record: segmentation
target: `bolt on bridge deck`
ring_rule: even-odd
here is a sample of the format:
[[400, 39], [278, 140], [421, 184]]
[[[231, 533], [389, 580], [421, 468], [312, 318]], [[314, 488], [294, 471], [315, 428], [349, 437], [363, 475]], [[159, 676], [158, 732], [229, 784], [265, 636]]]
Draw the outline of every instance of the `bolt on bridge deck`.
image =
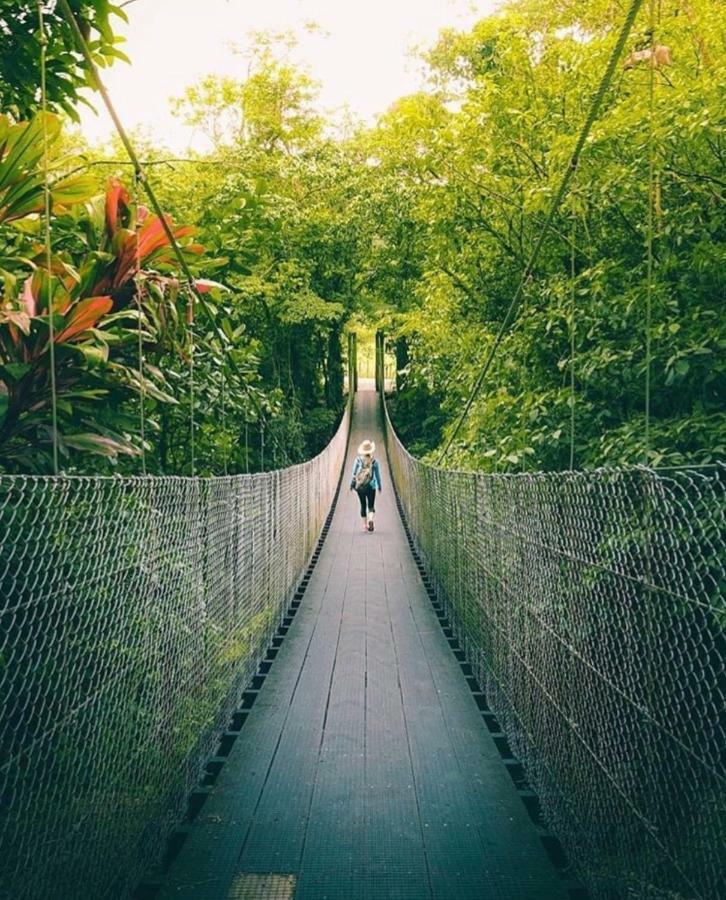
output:
[[[544, 900], [567, 897], [563, 883], [551, 864], [504, 765], [433, 610], [412, 557], [396, 508], [385, 455], [376, 394], [365, 390], [357, 395], [346, 469], [332, 525], [299, 610], [245, 724], [171, 871], [162, 893], [163, 898], [256, 898], [411, 900]], [[356, 498], [348, 493], [348, 476], [359, 442], [371, 436], [378, 446], [384, 489], [379, 498], [375, 533], [362, 532]]]

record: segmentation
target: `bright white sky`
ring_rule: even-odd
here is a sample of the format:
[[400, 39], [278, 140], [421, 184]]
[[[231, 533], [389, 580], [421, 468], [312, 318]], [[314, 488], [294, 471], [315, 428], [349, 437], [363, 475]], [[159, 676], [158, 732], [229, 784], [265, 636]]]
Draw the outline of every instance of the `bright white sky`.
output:
[[[132, 66], [119, 62], [103, 75], [124, 124], [131, 129], [142, 127], [153, 141], [180, 153], [190, 147], [204, 149], [203, 141], [169, 113], [168, 100], [207, 73], [243, 77], [246, 62], [232, 51], [231, 42], [244, 46], [249, 31], [291, 29], [300, 35], [300, 45], [292, 59], [307, 65], [313, 76], [322, 83], [321, 108], [336, 109], [347, 103], [354, 115], [370, 121], [399, 96], [416, 90], [421, 81], [419, 64], [409, 56], [413, 45], [431, 45], [441, 27], [465, 28], [497, 7], [496, 0], [270, 0], [135, 0], [125, 7], [131, 24], [116, 29], [128, 39], [122, 48], [132, 60]], [[99, 115], [83, 113], [83, 131], [92, 142], [104, 141], [113, 131], [107, 115], [96, 100]], [[313, 20], [328, 35], [305, 32], [303, 25]]]

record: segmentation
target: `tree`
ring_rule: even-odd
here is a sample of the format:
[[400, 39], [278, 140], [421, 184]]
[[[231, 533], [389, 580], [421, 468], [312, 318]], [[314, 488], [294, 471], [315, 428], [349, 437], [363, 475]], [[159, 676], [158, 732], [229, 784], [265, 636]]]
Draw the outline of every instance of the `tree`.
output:
[[[232, 291], [227, 304], [230, 328], [241, 328], [258, 341], [260, 374], [272, 417], [265, 427], [277, 429], [278, 440], [291, 460], [304, 458], [320, 449], [328, 439], [342, 406], [342, 330], [355, 300], [356, 258], [360, 236], [346, 211], [354, 201], [358, 163], [332, 141], [320, 138], [320, 118], [311, 106], [316, 88], [308, 76], [272, 52], [279, 42], [275, 36], [256, 35], [247, 81], [227, 83], [210, 78], [188, 90], [176, 108], [189, 122], [203, 125], [215, 146], [216, 165], [204, 170], [204, 160], [184, 170], [185, 186], [180, 185], [176, 198], [167, 195], [172, 206], [188, 197], [190, 180], [201, 188], [196, 204], [203, 241], [220, 261], [218, 276]], [[249, 415], [236, 416], [232, 410], [230, 425], [249, 437]], [[253, 420], [253, 442], [260, 447], [262, 423], [257, 415]], [[198, 172], [207, 171], [208, 183], [203, 187]]]
[[279, 34], [253, 33], [251, 46], [247, 52], [247, 72], [244, 80], [210, 75], [185, 90], [182, 96], [172, 100], [172, 108], [188, 124], [200, 130], [209, 140], [215, 152], [226, 146], [247, 144], [264, 151], [283, 150], [288, 153], [294, 152], [319, 137], [322, 127], [322, 120], [312, 107], [319, 87], [306, 71], [290, 63], [286, 57], [295, 44], [295, 38], [288, 33]]
[[[42, 117], [14, 125], [0, 118], [0, 273], [3, 279], [0, 300], [0, 456], [5, 470], [43, 472], [52, 468], [54, 409], [59, 451], [64, 458], [75, 452], [75, 468], [88, 452], [115, 460], [119, 454], [138, 455], [142, 449], [133, 413], [139, 393], [147, 395], [151, 425], [156, 404], [176, 402], [159, 366], [139, 367], [137, 343], [140, 338], [150, 355], [161, 347], [172, 354], [180, 352], [175, 333], [180, 317], [169, 242], [160, 220], [139, 205], [132, 209], [124, 186], [114, 179], [101, 197], [92, 197], [94, 181], [86, 176], [57, 176], [57, 163], [51, 163], [50, 202], [54, 237], [49, 264], [42, 238], [41, 212], [46, 202], [42, 164], [45, 130], [51, 149], [61, 136], [59, 119], [48, 115], [44, 129]], [[193, 229], [172, 227], [185, 252], [194, 258], [204, 249], [186, 240]]]
[[[663, 49], [655, 65], [655, 107], [651, 131], [648, 102], [647, 21], [638, 21], [627, 60], [609, 93], [566, 203], [556, 216], [520, 310], [449, 459], [459, 464], [492, 469], [560, 468], [570, 463], [571, 373], [575, 381], [575, 464], [584, 465], [648, 461], [655, 464], [710, 460], [722, 453], [726, 440], [723, 406], [724, 374], [718, 349], [725, 337], [718, 308], [723, 298], [723, 153], [716, 123], [723, 115], [723, 61], [713, 51], [720, 39], [709, 31], [709, 2], [663, 11], [656, 38]], [[406, 336], [411, 355], [407, 374], [420, 411], [408, 411], [412, 421], [427, 421], [441, 404], [449, 428], [454, 424], [515, 290], [615, 38], [619, 12], [610, 4], [550, 5], [517, 2], [463, 34], [448, 31], [429, 55], [433, 97], [397, 104], [367, 139], [394, 196], [378, 209], [377, 277], [389, 267], [414, 273], [397, 303], [391, 291], [393, 336]], [[651, 444], [646, 448], [644, 427], [646, 251], [649, 164], [654, 159], [655, 271], [651, 332]], [[573, 234], [575, 274], [569, 275]], [[573, 326], [576, 357], [569, 357]], [[442, 113], [425, 115], [438, 102]], [[404, 197], [408, 215], [399, 214]]]
[[[39, 25], [37, 3], [32, 0], [0, 0], [0, 108], [17, 120], [28, 118], [38, 107], [38, 93], [40, 82], [40, 54]], [[78, 120], [77, 105], [88, 102], [83, 95], [83, 89], [94, 84], [87, 63], [79, 53], [75, 35], [55, 3], [48, 2], [43, 6], [47, 39], [47, 96], [49, 108], [64, 113], [74, 120]], [[106, 0], [70, 0], [71, 9], [92, 49], [94, 60], [98, 66], [105, 67], [119, 59], [129, 61], [119, 48], [121, 40], [113, 31], [114, 19], [127, 20], [123, 8]]]

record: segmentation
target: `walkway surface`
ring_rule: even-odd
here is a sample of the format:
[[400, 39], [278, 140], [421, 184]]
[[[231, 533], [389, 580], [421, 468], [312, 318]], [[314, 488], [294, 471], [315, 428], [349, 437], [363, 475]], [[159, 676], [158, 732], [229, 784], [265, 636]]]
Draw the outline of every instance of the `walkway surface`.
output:
[[[392, 494], [376, 395], [370, 390], [357, 394], [347, 472], [331, 528], [301, 606], [237, 741], [172, 870], [162, 897], [201, 900], [359, 900], [547, 900], [566, 896], [508, 775], [434, 613], [409, 550]], [[374, 534], [362, 533], [356, 497], [347, 491], [347, 479], [359, 442], [369, 436], [378, 444], [384, 482]]]

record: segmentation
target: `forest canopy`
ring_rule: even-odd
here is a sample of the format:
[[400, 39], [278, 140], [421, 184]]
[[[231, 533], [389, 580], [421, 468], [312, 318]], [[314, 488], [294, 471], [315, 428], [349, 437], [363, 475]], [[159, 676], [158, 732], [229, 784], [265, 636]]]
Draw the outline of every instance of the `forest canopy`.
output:
[[[435, 461], [455, 433], [446, 464], [494, 472], [642, 463], [662, 465], [710, 462], [724, 454], [724, 137], [726, 61], [717, 0], [663, 0], [652, 23], [645, 5], [635, 23], [570, 186], [543, 238], [542, 251], [524, 286], [519, 307], [460, 431], [453, 431], [522, 277], [623, 22], [621, 7], [599, 0], [582, 4], [513, 0], [466, 32], [446, 30], [425, 54], [426, 82], [421, 92], [400, 98], [373, 125], [341, 128], [319, 109], [318, 87], [309, 73], [289, 61], [290, 36], [258, 36], [244, 80], [208, 76], [170, 100], [178, 116], [208, 134], [211, 150], [183, 160], [144, 139], [136, 144], [205, 299], [200, 305], [186, 288], [159, 218], [154, 216], [119, 148], [89, 149], [67, 127], [91, 78], [58, 11], [47, 12], [49, 116], [39, 111], [36, 4], [1, 2], [0, 118], [0, 469], [46, 473], [51, 467], [51, 346], [53, 342], [62, 467], [70, 471], [186, 473], [194, 456], [197, 474], [245, 471], [300, 460], [324, 446], [343, 405], [343, 339], [347, 328], [382, 328], [397, 358], [399, 389], [392, 406], [395, 423], [411, 451]], [[99, 64], [124, 58], [112, 28], [124, 11], [103, 0], [73, 5]], [[50, 273], [43, 253], [44, 143], [49, 140], [53, 255]]]

